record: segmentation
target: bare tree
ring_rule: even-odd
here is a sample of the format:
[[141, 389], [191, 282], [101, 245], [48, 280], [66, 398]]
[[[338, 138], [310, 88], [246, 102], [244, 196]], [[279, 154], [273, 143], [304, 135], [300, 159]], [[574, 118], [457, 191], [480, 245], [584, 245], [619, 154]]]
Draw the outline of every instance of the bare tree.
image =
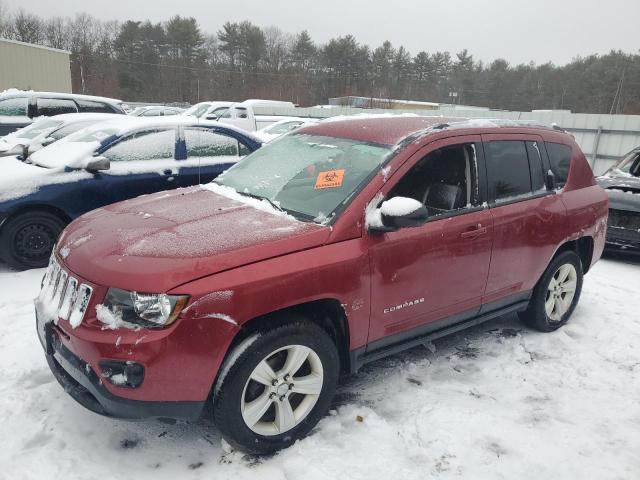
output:
[[13, 28], [14, 38], [19, 41], [37, 44], [42, 42], [43, 38], [43, 22], [38, 16], [27, 13], [22, 9], [20, 9], [13, 19]]

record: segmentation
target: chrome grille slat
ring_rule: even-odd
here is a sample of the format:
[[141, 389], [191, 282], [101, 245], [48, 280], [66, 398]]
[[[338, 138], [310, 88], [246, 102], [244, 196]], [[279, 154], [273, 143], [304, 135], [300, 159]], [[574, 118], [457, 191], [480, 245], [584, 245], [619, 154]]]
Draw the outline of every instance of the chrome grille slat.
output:
[[60, 266], [56, 259], [52, 257], [44, 277], [42, 287], [38, 299], [41, 304], [49, 305], [51, 309], [57, 313], [57, 317], [69, 321], [74, 329], [83, 322], [93, 291], [92, 287], [84, 283], [81, 283]]

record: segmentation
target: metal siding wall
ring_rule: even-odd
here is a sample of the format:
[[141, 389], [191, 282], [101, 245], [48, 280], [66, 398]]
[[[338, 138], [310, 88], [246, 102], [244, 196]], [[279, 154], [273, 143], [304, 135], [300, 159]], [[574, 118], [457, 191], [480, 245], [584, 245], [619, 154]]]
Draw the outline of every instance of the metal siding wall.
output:
[[[640, 145], [640, 115], [617, 115], [575, 114], [564, 112], [511, 112], [480, 110], [445, 109], [437, 110], [398, 110], [364, 109], [348, 107], [322, 108], [315, 107], [305, 108], [289, 108], [257, 107], [253, 110], [259, 115], [280, 115], [304, 117], [326, 118], [341, 115], [370, 114], [398, 114], [402, 112], [430, 116], [506, 119], [519, 120], [530, 120], [549, 125], [555, 123], [572, 133], [589, 161], [596, 175], [601, 174], [629, 151]], [[599, 129], [602, 130], [598, 143], [597, 156], [593, 156]]]
[[71, 93], [70, 59], [68, 52], [57, 51], [0, 40], [0, 91], [10, 88], [50, 91], [64, 93]]

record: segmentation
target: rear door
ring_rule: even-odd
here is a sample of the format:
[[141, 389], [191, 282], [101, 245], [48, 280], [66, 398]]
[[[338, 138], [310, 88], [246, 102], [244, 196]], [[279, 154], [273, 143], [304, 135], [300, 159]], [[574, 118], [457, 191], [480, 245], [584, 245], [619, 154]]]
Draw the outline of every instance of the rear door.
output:
[[482, 136], [486, 160], [489, 205], [493, 221], [493, 251], [486, 292], [483, 301], [483, 312], [521, 300], [526, 299], [545, 269], [556, 249], [566, 236], [566, 209], [559, 195], [554, 191], [548, 191], [545, 185], [545, 173], [550, 169], [542, 137], [535, 135], [489, 134]]

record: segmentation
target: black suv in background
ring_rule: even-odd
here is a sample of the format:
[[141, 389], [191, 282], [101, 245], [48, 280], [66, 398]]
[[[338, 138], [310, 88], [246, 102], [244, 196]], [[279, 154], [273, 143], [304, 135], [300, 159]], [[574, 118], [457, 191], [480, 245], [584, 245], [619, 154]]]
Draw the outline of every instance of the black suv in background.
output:
[[61, 114], [83, 112], [125, 114], [120, 100], [110, 98], [71, 94], [47, 92], [17, 91], [0, 94], [0, 137], [30, 124], [34, 118], [42, 116], [52, 116]]
[[626, 155], [622, 160], [611, 168], [602, 176], [598, 178], [598, 182], [608, 193], [610, 206], [606, 242], [606, 246], [610, 249], [619, 249], [631, 251], [640, 251], [640, 146]]

